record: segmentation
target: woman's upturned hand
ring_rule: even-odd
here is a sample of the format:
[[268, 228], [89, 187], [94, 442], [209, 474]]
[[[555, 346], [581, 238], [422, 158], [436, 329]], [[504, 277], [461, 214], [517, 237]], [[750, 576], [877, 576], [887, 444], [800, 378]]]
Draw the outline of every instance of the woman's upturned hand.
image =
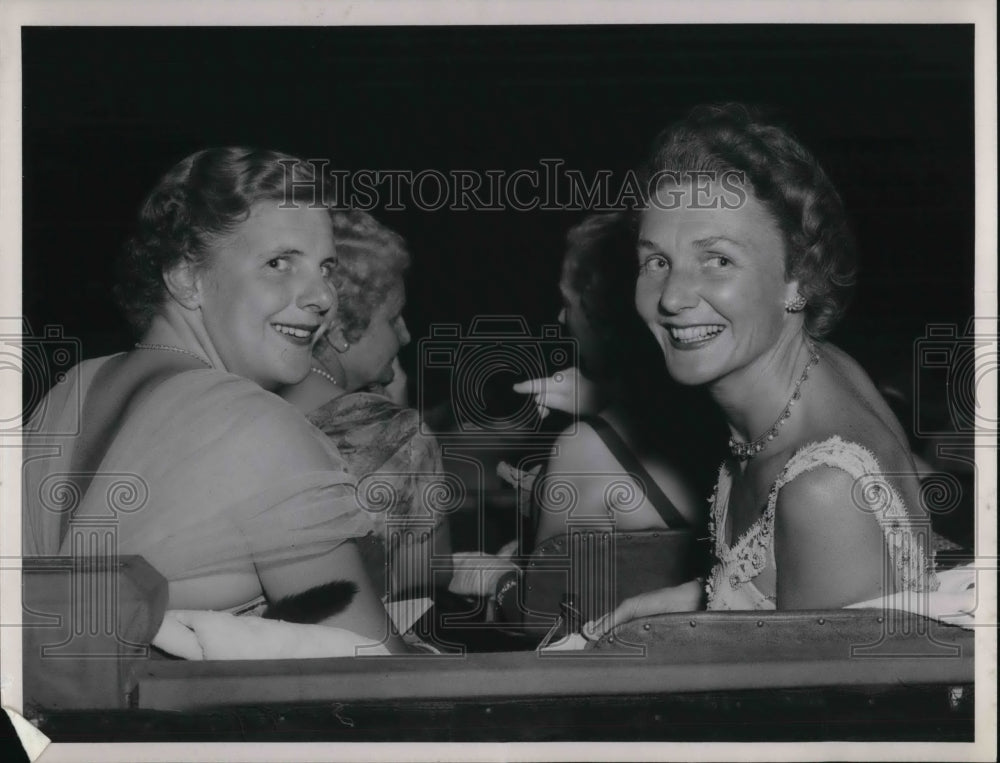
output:
[[534, 395], [540, 417], [545, 418], [551, 410], [559, 410], [575, 416], [596, 414], [602, 407], [604, 403], [599, 385], [585, 376], [575, 366], [557, 372], [551, 377], [536, 378], [517, 383], [512, 387], [515, 392]]
[[588, 639], [595, 640], [622, 624], [636, 619], [675, 612], [693, 611], [701, 608], [703, 593], [703, 586], [701, 580], [692, 580], [677, 586], [664, 588], [644, 593], [627, 599], [613, 611], [584, 625], [582, 631]]

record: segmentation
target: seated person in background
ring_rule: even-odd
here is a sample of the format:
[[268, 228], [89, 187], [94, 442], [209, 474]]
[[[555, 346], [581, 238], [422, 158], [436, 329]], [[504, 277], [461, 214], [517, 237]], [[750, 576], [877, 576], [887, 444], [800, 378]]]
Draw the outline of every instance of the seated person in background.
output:
[[824, 340], [844, 311], [855, 274], [854, 245], [840, 197], [814, 157], [784, 129], [764, 121], [743, 105], [701, 106], [657, 139], [646, 173], [650, 198], [639, 216], [637, 306], [661, 347], [668, 371], [679, 383], [706, 388], [729, 423], [731, 456], [720, 471], [710, 515], [716, 562], [706, 586], [698, 580], [631, 598], [584, 631], [592, 636], [635, 617], [702, 608], [717, 609], [835, 609], [894, 593], [934, 590], [938, 585], [929, 550], [929, 522], [921, 515], [919, 481], [905, 432], [864, 370], [850, 356]]
[[[634, 308], [634, 234], [621, 214], [592, 215], [569, 232], [560, 285], [564, 305], [558, 318], [577, 342], [579, 369], [568, 369], [572, 383], [592, 401], [604, 400], [597, 414], [584, 416], [557, 437], [546, 465], [538, 474], [512, 473], [516, 481], [533, 482], [531, 501], [535, 536], [524, 544], [525, 552], [549, 553], [550, 541], [565, 536], [574, 550], [570, 552], [572, 591], [560, 592], [575, 599], [581, 611], [594, 611], [595, 601], [622, 591], [634, 592], [656, 587], [673, 578], [698, 574], [692, 534], [685, 536], [658, 534], [657, 540], [637, 534], [643, 531], [684, 530], [705, 526], [704, 502], [688, 478], [700, 469], [706, 495], [711, 461], [698, 437], [707, 430], [713, 417], [691, 422], [701, 408], [691, 391], [674, 384], [666, 375], [656, 343]], [[549, 590], [557, 579], [535, 578], [529, 564], [527, 584], [514, 593], [509, 572], [498, 580], [497, 599], [504, 619], [514, 622], [527, 610], [552, 612], [558, 592]], [[577, 552], [574, 530], [617, 533], [612, 578], [597, 580], [610, 566]], [[560, 383], [558, 374], [551, 379], [538, 379], [518, 384], [515, 390], [535, 394], [540, 409], [557, 406], [548, 392]]]
[[[31, 427], [56, 448], [54, 457], [26, 457], [24, 472], [24, 555], [76, 555], [90, 520], [108, 521], [109, 507], [117, 507], [113, 553], [142, 555], [169, 583], [168, 609], [245, 611], [258, 603], [274, 606], [318, 587], [334, 588], [337, 600], [320, 621], [402, 650], [402, 643], [387, 631], [387, 617], [354, 541], [370, 532], [372, 519], [356, 504], [355, 481], [332, 444], [271, 391], [309, 376], [312, 342], [337, 301], [328, 279], [336, 258], [329, 210], [287, 200], [315, 197], [313, 165], [280, 153], [240, 148], [215, 148], [194, 153], [171, 169], [145, 199], [137, 232], [124, 253], [117, 294], [140, 341], [128, 352], [82, 362], [48, 394]], [[80, 414], [80, 435], [61, 439], [60, 433], [73, 431]]]
[[[544, 489], [535, 494], [536, 544], [567, 531], [567, 521], [607, 518], [614, 530], [633, 531], [704, 524], [702, 503], [688, 479], [699, 464], [690, 455], [699, 449], [682, 425], [693, 405], [691, 392], [672, 383], [666, 375], [654, 340], [636, 312], [634, 304], [634, 235], [626, 219], [616, 214], [593, 215], [569, 231], [559, 287], [564, 304], [558, 319], [577, 343], [579, 368], [568, 371], [584, 377], [598, 389], [591, 399], [604, 401], [597, 414], [584, 417], [556, 439], [545, 473], [571, 484], [576, 497], [572, 509], [550, 506]], [[638, 496], [619, 506], [608, 493], [608, 484], [613, 479], [594, 479], [592, 475], [613, 475], [636, 471], [648, 483], [645, 497]], [[516, 387], [527, 392], [538, 380]]]
[[332, 212], [337, 261], [330, 273], [339, 299], [326, 332], [314, 345], [312, 372], [301, 383], [284, 389], [281, 394], [304, 413], [346, 460], [348, 469], [357, 479], [361, 504], [368, 507], [378, 526], [378, 543], [367, 546], [371, 575], [384, 568], [382, 560], [387, 553], [391, 561], [384, 591], [392, 598], [428, 590], [431, 552], [443, 558], [450, 556], [448, 523], [436, 502], [447, 494], [437, 441], [421, 433], [418, 413], [406, 404], [406, 379], [396, 355], [411, 340], [402, 313], [406, 298], [404, 276], [411, 260], [403, 239], [364, 211], [351, 209]]

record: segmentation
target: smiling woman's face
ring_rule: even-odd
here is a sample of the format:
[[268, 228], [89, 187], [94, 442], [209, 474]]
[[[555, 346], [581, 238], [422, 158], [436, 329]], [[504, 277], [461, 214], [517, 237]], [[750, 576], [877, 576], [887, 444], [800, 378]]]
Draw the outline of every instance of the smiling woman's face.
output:
[[280, 209], [277, 201], [255, 203], [247, 220], [212, 247], [206, 268], [197, 274], [198, 297], [204, 325], [215, 349], [229, 372], [251, 379], [267, 389], [300, 382], [310, 371], [312, 340], [326, 313], [336, 307], [336, 295], [327, 283], [335, 258], [332, 228], [327, 210], [302, 207]]
[[[754, 362], [778, 342], [785, 320], [784, 302], [795, 295], [797, 284], [784, 281], [785, 249], [783, 236], [768, 210], [749, 192], [739, 208], [705, 208], [704, 193], [695, 198], [690, 184], [670, 188], [671, 197], [679, 202], [666, 208], [650, 207], [641, 215], [638, 249], [640, 271], [636, 288], [636, 307], [662, 348], [669, 373], [681, 384], [709, 384]], [[713, 188], [711, 198], [721, 198], [722, 188]]]

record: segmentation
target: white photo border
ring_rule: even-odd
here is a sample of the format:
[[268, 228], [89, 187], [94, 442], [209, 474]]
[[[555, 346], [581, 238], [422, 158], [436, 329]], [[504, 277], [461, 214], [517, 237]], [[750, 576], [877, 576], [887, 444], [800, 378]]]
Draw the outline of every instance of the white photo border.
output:
[[[996, 317], [997, 248], [996, 7], [990, 0], [925, 0], [854, 2], [725, 0], [709, 4], [702, 1], [544, 2], [521, 0], [489, 3], [466, 0], [335, 2], [259, 0], [213, 3], [196, 0], [132, 3], [125, 0], [80, 0], [76, 2], [5, 0], [0, 7], [0, 258], [0, 316], [21, 316], [21, 120], [20, 33], [22, 26], [210, 26], [491, 25], [495, 24], [718, 23], [969, 23], [975, 25], [976, 282], [975, 315]], [[365, 759], [370, 760], [693, 760], [888, 760], [984, 760], [996, 758], [996, 629], [980, 628], [976, 632], [976, 744], [850, 743], [743, 744], [671, 743], [601, 744], [321, 744], [271, 745], [249, 744], [203, 745], [55, 745], [46, 750], [42, 760], [275, 760]], [[0, 448], [0, 505], [3, 509], [0, 558], [14, 561], [20, 554], [19, 448]], [[977, 466], [983, 478], [979, 480], [977, 546], [981, 554], [996, 560], [996, 450], [980, 450]], [[17, 627], [4, 629], [1, 645], [3, 706], [21, 710], [20, 633]], [[6, 570], [0, 608], [0, 622], [20, 622], [19, 572]], [[0, 390], [2, 411], [20, 405], [21, 389], [5, 380]], [[980, 599], [989, 603], [995, 623], [996, 578], [981, 575]], [[995, 373], [982, 399], [996, 406]]]

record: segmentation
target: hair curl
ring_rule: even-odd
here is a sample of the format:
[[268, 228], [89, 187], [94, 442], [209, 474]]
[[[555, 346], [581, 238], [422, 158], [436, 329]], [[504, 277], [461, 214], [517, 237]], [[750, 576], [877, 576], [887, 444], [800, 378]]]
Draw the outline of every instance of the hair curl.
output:
[[353, 209], [333, 210], [332, 217], [337, 259], [332, 278], [338, 297], [337, 320], [348, 342], [355, 342], [365, 333], [375, 312], [385, 302], [393, 288], [400, 285], [411, 260], [404, 239], [365, 211]]
[[137, 228], [119, 259], [115, 295], [127, 319], [137, 333], [143, 333], [169, 296], [162, 274], [186, 259], [199, 269], [207, 264], [212, 245], [247, 219], [254, 204], [267, 200], [313, 205], [323, 203], [321, 180], [312, 164], [280, 152], [237, 147], [222, 147], [201, 150], [185, 158], [165, 174], [146, 199], [140, 211]]
[[813, 155], [785, 129], [763, 120], [759, 111], [743, 104], [699, 105], [688, 116], [658, 135], [645, 170], [644, 192], [652, 194], [657, 176], [663, 173], [713, 172], [742, 174], [746, 186], [771, 213], [783, 235], [786, 244], [785, 279], [799, 281], [799, 292], [806, 298], [805, 329], [812, 337], [823, 338], [833, 329], [846, 310], [856, 278], [856, 248], [841, 198]]

